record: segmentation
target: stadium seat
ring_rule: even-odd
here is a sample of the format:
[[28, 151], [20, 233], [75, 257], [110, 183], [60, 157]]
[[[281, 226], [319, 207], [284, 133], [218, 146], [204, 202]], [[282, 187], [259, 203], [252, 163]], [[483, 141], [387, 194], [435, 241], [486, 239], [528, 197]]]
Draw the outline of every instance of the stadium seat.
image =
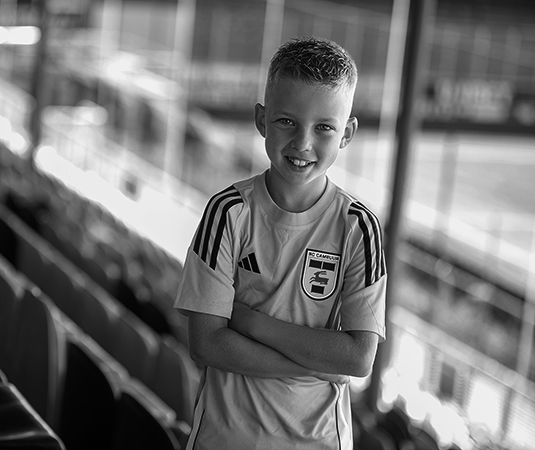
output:
[[38, 190], [29, 186], [27, 195], [24, 195], [24, 189], [21, 193], [11, 190], [6, 197], [5, 202], [6, 206], [14, 213], [25, 223], [35, 231], [37, 231], [39, 223], [37, 219], [37, 215], [47, 210], [47, 204], [44, 198], [42, 198], [41, 192], [34, 192]]
[[411, 439], [414, 450], [439, 450], [440, 448], [432, 432], [430, 432], [423, 428], [416, 428], [412, 434]]
[[125, 387], [119, 400], [117, 406], [117, 412], [114, 432], [112, 440], [111, 450], [121, 450], [125, 449], [134, 450], [159, 449], [160, 450], [181, 450], [180, 442], [174, 432], [171, 424], [151, 412], [151, 408], [146, 403], [143, 397], [137, 391], [129, 389]]
[[410, 420], [404, 411], [399, 406], [395, 406], [385, 413], [381, 414], [377, 419], [377, 426], [382, 429], [391, 436], [396, 443], [397, 446], [400, 450], [406, 443], [411, 441]]
[[16, 273], [14, 269], [5, 258], [0, 257], [0, 368], [5, 371], [6, 375], [12, 371], [13, 365], [13, 345], [14, 333], [17, 327], [17, 319], [18, 309], [23, 290], [22, 286], [16, 278]]
[[110, 367], [100, 360], [88, 346], [83, 344], [81, 340], [72, 340], [68, 343], [67, 360], [67, 367], [62, 406], [61, 420], [58, 433], [69, 450], [89, 450], [98, 449], [105, 450], [110, 448], [115, 414], [115, 406], [120, 397], [120, 385], [115, 374]]
[[113, 296], [117, 296], [117, 290], [120, 277], [120, 268], [115, 262], [98, 259], [93, 245], [87, 245], [85, 251], [81, 253], [82, 259], [80, 263], [80, 268], [86, 273], [98, 284]]
[[0, 385], [0, 448], [7, 450], [14, 449], [49, 450], [65, 450], [65, 446], [61, 440], [29, 403], [17, 388], [12, 384]]
[[80, 321], [81, 307], [77, 297], [76, 285], [82, 282], [81, 277], [74, 271], [69, 270], [55, 255], [47, 263], [48, 280], [46, 286], [45, 292], [54, 302], [64, 314], [76, 323]]
[[19, 247], [16, 260], [16, 269], [21, 272], [35, 284], [44, 292], [48, 291], [50, 280], [48, 269], [45, 259], [32, 240], [19, 234], [18, 237]]
[[43, 295], [39, 289], [35, 287], [26, 289], [21, 300], [18, 326], [15, 334], [14, 349], [14, 368], [13, 375], [8, 374], [9, 379], [21, 392], [41, 417], [55, 430], [59, 416], [59, 400], [61, 396], [62, 381], [65, 369], [65, 354], [66, 346], [65, 335], [60, 325], [59, 312], [49, 299]]
[[5, 208], [0, 206], [0, 236], [2, 237], [0, 240], [0, 254], [4, 256], [10, 264], [15, 265], [18, 248], [18, 242], [17, 237], [15, 233], [11, 228], [9, 224], [9, 214], [12, 214]]
[[69, 259], [73, 264], [79, 268], [83, 268], [84, 258], [80, 248], [84, 246], [77, 242], [72, 239], [72, 235], [69, 231], [69, 234], [65, 236], [59, 236], [60, 242], [60, 249], [61, 253]]
[[149, 298], [139, 298], [136, 308], [133, 312], [145, 323], [158, 334], [161, 335], [172, 334], [173, 330], [166, 310], [159, 304], [153, 301]]
[[369, 429], [355, 424], [354, 429], [354, 450], [395, 450], [398, 448], [391, 436], [380, 428], [376, 427], [373, 427]]
[[172, 337], [168, 336], [162, 340], [159, 352], [148, 387], [176, 412], [177, 419], [185, 422], [191, 425], [195, 398], [199, 383], [200, 374], [197, 367], [190, 357], [187, 348], [183, 345], [179, 343]]
[[109, 353], [121, 364], [125, 367], [132, 377], [138, 378], [141, 382], [146, 383], [150, 380], [151, 372], [159, 352], [159, 338], [156, 333], [140, 320], [140, 319], [128, 310], [124, 313], [109, 331], [111, 331]]
[[105, 351], [110, 352], [114, 335], [111, 330], [113, 329], [121, 316], [124, 315], [126, 310], [116, 301], [101, 289], [88, 285], [75, 285], [74, 297], [79, 305], [80, 313], [76, 315], [78, 324], [82, 330], [98, 343]]
[[353, 402], [352, 407], [354, 446], [354, 450], [398, 450], [397, 444], [390, 434], [377, 425], [375, 413], [370, 410], [366, 405], [359, 402]]
[[47, 241], [55, 248], [63, 253], [62, 245], [69, 235], [69, 230], [66, 224], [64, 223], [59, 215], [53, 211], [49, 211], [46, 215], [41, 215], [39, 225], [40, 233], [46, 241]]

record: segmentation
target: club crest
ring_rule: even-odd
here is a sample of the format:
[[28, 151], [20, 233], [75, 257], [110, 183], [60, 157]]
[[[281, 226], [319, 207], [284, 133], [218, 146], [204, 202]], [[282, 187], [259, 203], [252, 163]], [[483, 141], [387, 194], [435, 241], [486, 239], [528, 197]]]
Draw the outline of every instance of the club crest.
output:
[[309, 297], [315, 300], [324, 300], [330, 297], [337, 287], [338, 277], [341, 255], [330, 253], [307, 249], [301, 283], [304, 291]]

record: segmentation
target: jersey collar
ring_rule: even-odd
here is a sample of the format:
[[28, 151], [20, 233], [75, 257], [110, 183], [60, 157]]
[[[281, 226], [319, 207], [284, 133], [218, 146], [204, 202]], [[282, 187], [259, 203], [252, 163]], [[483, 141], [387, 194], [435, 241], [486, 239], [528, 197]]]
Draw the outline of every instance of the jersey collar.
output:
[[286, 211], [280, 208], [272, 199], [267, 189], [266, 180], [267, 171], [264, 172], [255, 179], [255, 189], [258, 200], [262, 208], [270, 218], [277, 222], [285, 225], [294, 226], [306, 225], [315, 221], [325, 212], [334, 199], [336, 187], [327, 177], [327, 186], [325, 191], [318, 201], [310, 208], [303, 212], [295, 213]]

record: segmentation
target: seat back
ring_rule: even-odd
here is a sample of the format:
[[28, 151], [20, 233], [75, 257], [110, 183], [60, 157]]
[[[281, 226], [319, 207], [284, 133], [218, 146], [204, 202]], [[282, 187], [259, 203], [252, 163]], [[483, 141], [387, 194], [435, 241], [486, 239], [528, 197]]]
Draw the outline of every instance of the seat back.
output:
[[80, 279], [74, 271], [69, 271], [64, 268], [65, 264], [61, 264], [59, 255], [51, 255], [52, 257], [47, 261], [48, 265], [49, 281], [47, 284], [48, 288], [48, 292], [46, 292], [62, 312], [68, 317], [76, 323], [78, 323], [79, 318], [82, 313], [78, 300], [75, 294], [75, 280]]
[[86, 252], [82, 254], [81, 269], [93, 280], [109, 293], [113, 296], [117, 295], [118, 286], [120, 278], [120, 267], [112, 261], [98, 260], [97, 256], [94, 252], [94, 244], [86, 246]]
[[63, 397], [61, 420], [58, 433], [69, 450], [88, 450], [99, 449], [106, 450], [110, 448], [115, 414], [115, 406], [120, 397], [120, 387], [115, 376], [111, 372], [110, 368], [92, 354], [89, 348], [80, 341], [71, 340], [68, 344], [67, 351], [67, 367]]
[[19, 247], [16, 259], [16, 268], [40, 288], [43, 292], [47, 292], [47, 283], [49, 279], [49, 275], [43, 255], [30, 239], [27, 239], [28, 236], [22, 236], [19, 234], [18, 239], [19, 243]]
[[22, 286], [16, 278], [16, 273], [14, 269], [8, 261], [0, 256], [0, 367], [7, 375], [12, 372], [13, 364], [13, 345], [14, 333], [17, 328], [18, 309], [23, 290]]
[[18, 249], [18, 242], [17, 237], [15, 233], [9, 224], [9, 220], [8, 218], [11, 213], [6, 209], [2, 206], [0, 209], [0, 236], [2, 237], [0, 240], [0, 253], [7, 261], [13, 265], [17, 264], [16, 263], [16, 257]]
[[121, 364], [125, 367], [132, 377], [138, 378], [141, 382], [146, 383], [150, 380], [151, 373], [159, 351], [159, 339], [155, 332], [142, 322], [139, 318], [129, 311], [125, 311], [114, 326], [110, 327], [112, 336], [109, 349], [109, 353]]
[[17, 387], [40, 416], [54, 429], [57, 425], [57, 421], [59, 417], [59, 403], [65, 370], [65, 357], [66, 343], [64, 331], [60, 324], [59, 312], [49, 299], [43, 295], [36, 286], [26, 289], [21, 300], [18, 328], [15, 333], [14, 352], [14, 372], [10, 379]]
[[380, 415], [377, 420], [377, 425], [392, 437], [395, 442], [402, 444], [410, 441], [411, 436], [410, 429], [410, 419], [404, 411], [399, 406], [395, 406], [387, 412]]
[[187, 348], [170, 336], [163, 339], [160, 345], [160, 349], [148, 387], [176, 412], [177, 419], [185, 422], [191, 425], [192, 421], [195, 397], [197, 392], [200, 376], [199, 370], [190, 357]]
[[12, 449], [57, 450], [65, 450], [64, 444], [58, 436], [34, 409], [16, 387], [12, 384], [0, 385], [0, 403], [4, 407], [0, 409], [0, 448], [5, 450]]
[[134, 450], [158, 449], [161, 450], [180, 450], [181, 446], [170, 425], [162, 419], [151, 413], [150, 409], [144, 402], [140, 395], [136, 395], [136, 391], [125, 389], [122, 393], [121, 397], [117, 404], [117, 411], [114, 434], [112, 440], [111, 450], [121, 450], [125, 449]]
[[109, 353], [111, 348], [114, 337], [112, 331], [121, 316], [125, 313], [125, 309], [104, 292], [102, 289], [87, 285], [75, 285], [74, 297], [75, 297], [80, 309], [80, 313], [77, 317], [77, 323], [83, 331], [93, 339], [105, 350]]

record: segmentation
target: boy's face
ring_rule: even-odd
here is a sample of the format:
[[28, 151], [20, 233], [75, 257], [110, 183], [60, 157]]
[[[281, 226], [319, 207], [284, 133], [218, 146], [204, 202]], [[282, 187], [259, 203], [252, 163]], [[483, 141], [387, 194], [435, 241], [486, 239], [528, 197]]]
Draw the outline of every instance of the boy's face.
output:
[[280, 188], [304, 186], [310, 189], [308, 193], [317, 192], [319, 198], [325, 186], [325, 177], [327, 169], [334, 163], [340, 149], [345, 147], [350, 142], [357, 128], [356, 118], [350, 118], [353, 97], [347, 88], [332, 88], [317, 84], [311, 84], [283, 78], [278, 80], [272, 88], [264, 106], [257, 104], [255, 111], [255, 123], [258, 130], [265, 139], [265, 147], [271, 163], [270, 175]]

